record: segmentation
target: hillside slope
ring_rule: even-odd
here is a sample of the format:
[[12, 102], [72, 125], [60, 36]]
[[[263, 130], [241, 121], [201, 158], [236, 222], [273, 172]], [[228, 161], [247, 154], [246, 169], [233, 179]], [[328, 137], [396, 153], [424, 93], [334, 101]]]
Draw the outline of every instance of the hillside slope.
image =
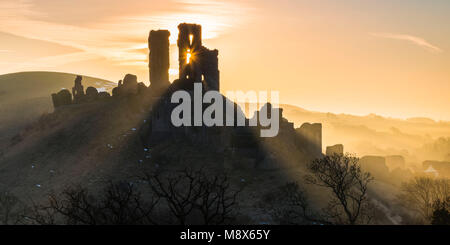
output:
[[[290, 182], [300, 182], [305, 188], [312, 208], [318, 210], [324, 206], [328, 192], [316, 186], [307, 185], [302, 182], [307, 171], [305, 162], [298, 158], [298, 165], [292, 168], [268, 169], [260, 169], [252, 167], [246, 158], [235, 158], [230, 149], [219, 152], [214, 146], [207, 143], [195, 144], [183, 138], [172, 139], [152, 147], [145, 146], [146, 131], [150, 105], [141, 102], [147, 97], [134, 97], [130, 98], [113, 99], [91, 103], [70, 105], [59, 109], [52, 113], [44, 115], [18, 134], [0, 158], [0, 190], [7, 190], [29, 205], [45, 201], [49, 193], [56, 193], [73, 184], [87, 187], [92, 191], [97, 191], [102, 188], [110, 181], [125, 181], [141, 188], [147, 185], [138, 178], [145, 173], [175, 173], [187, 167], [206, 170], [211, 174], [227, 172], [229, 176], [229, 183], [234, 189], [243, 189], [238, 198], [239, 222], [253, 224], [268, 223], [275, 222], [269, 213], [272, 204], [266, 201], [279, 194], [280, 187]], [[389, 220], [379, 221], [384, 224], [392, 224]], [[377, 197], [373, 194], [380, 201], [387, 201]], [[230, 165], [230, 159], [235, 163]], [[295, 151], [290, 154], [295, 156]]]
[[[71, 89], [76, 76], [75, 74], [52, 72], [22, 72], [0, 75], [0, 150], [10, 138], [21, 130], [25, 126], [36, 119], [44, 113], [53, 111], [51, 97], [51, 93], [57, 92], [63, 88]], [[110, 91], [116, 83], [96, 78], [83, 76], [83, 83], [85, 87], [92, 86]]]

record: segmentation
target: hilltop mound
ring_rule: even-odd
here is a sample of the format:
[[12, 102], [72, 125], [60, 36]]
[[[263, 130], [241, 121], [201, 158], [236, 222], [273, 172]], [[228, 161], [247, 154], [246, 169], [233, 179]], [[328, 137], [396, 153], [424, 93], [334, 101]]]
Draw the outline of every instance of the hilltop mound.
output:
[[[298, 178], [305, 172], [303, 164], [289, 170], [283, 169], [272, 171], [245, 166], [249, 159], [233, 157], [230, 151], [217, 152], [214, 146], [206, 144], [195, 144], [183, 138], [167, 141], [150, 148], [145, 145], [146, 129], [148, 122], [149, 104], [143, 102], [143, 97], [135, 96], [81, 104], [68, 105], [51, 113], [43, 115], [15, 137], [0, 159], [0, 189], [6, 189], [14, 193], [23, 200], [44, 201], [47, 193], [60, 191], [65, 187], [72, 184], [81, 184], [95, 190], [101, 189], [109, 181], [126, 181], [140, 185], [136, 177], [141, 176], [144, 171], [165, 171], [174, 172], [186, 167], [195, 168], [204, 167], [213, 172], [230, 172], [230, 184], [237, 187], [246, 186], [240, 202], [240, 209], [254, 218], [253, 222], [258, 222], [267, 216], [257, 205], [265, 193], [278, 190], [277, 188], [289, 181], [295, 176]], [[228, 158], [245, 167], [238, 168], [230, 167]], [[261, 185], [267, 186], [261, 190]]]
[[[45, 200], [48, 193], [57, 192], [72, 184], [80, 184], [94, 191], [100, 190], [109, 181], [126, 181], [138, 186], [146, 186], [137, 178], [145, 172], [173, 172], [188, 167], [195, 168], [206, 167], [208, 171], [229, 173], [230, 183], [234, 188], [244, 188], [238, 200], [239, 208], [245, 222], [252, 224], [271, 221], [271, 216], [267, 212], [267, 200], [278, 193], [280, 187], [291, 181], [301, 181], [307, 171], [304, 163], [294, 168], [271, 170], [246, 167], [248, 158], [233, 158], [229, 150], [219, 153], [209, 144], [197, 144], [181, 139], [167, 141], [151, 148], [147, 148], [144, 141], [146, 135], [145, 128], [149, 114], [148, 104], [142, 102], [142, 97], [125, 98], [106, 100], [89, 103], [68, 105], [51, 113], [43, 115], [15, 137], [12, 143], [0, 158], [0, 189], [6, 189], [25, 201], [41, 202]], [[319, 209], [323, 206], [327, 193], [317, 187], [305, 185], [312, 207]], [[244, 166], [239, 168], [231, 167], [227, 161], [231, 158], [238, 164]], [[295, 154], [292, 149], [288, 149], [291, 155]], [[283, 137], [282, 141], [290, 139]]]

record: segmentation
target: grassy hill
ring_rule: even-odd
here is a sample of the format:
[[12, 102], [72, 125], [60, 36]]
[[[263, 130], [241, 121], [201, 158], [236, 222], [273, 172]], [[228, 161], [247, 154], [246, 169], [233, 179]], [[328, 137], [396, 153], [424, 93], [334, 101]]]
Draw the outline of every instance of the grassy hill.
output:
[[[10, 137], [14, 135], [31, 122], [35, 120], [44, 113], [53, 111], [51, 97], [51, 93], [57, 92], [64, 88], [72, 89], [76, 74], [61, 73], [53, 72], [21, 72], [1, 75], [0, 76], [0, 149]], [[85, 87], [92, 86], [110, 91], [116, 83], [96, 78], [83, 76], [83, 83]]]
[[[239, 222], [254, 224], [271, 221], [269, 200], [277, 200], [281, 186], [289, 182], [301, 182], [308, 194], [309, 202], [314, 209], [320, 210], [326, 203], [327, 192], [319, 187], [306, 184], [302, 182], [307, 171], [305, 162], [295, 152], [284, 145], [272, 144], [271, 146], [281, 150], [290, 149], [289, 157], [293, 156], [299, 162], [294, 168], [269, 170], [254, 168], [254, 164], [244, 156], [236, 158], [230, 149], [219, 153], [212, 143], [194, 144], [188, 140], [179, 139], [168, 141], [152, 147], [147, 147], [142, 140], [146, 138], [146, 124], [150, 106], [143, 102], [148, 97], [144, 96], [75, 105], [45, 115], [34, 121], [16, 137], [14, 141], [0, 157], [0, 190], [8, 190], [29, 205], [31, 200], [37, 203], [46, 200], [48, 193], [59, 192], [65, 187], [75, 183], [87, 187], [92, 191], [97, 191], [110, 181], [125, 181], [144, 189], [147, 184], [137, 178], [144, 173], [174, 173], [186, 167], [207, 169], [208, 173], [225, 172], [229, 174], [230, 185], [234, 188], [244, 188], [238, 199], [240, 216]], [[387, 202], [385, 195], [390, 186], [385, 187], [381, 186], [370, 194], [381, 202]], [[395, 223], [385, 219], [382, 224]], [[283, 142], [289, 143], [288, 137], [283, 138]], [[380, 198], [378, 192], [385, 193]]]

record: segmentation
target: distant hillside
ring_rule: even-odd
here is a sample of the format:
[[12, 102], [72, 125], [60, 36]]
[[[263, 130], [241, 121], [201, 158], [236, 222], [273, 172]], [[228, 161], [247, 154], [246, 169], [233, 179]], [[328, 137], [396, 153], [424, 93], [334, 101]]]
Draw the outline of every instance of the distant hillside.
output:
[[417, 163], [427, 159], [444, 160], [441, 156], [434, 156], [420, 151], [424, 144], [430, 144], [439, 138], [444, 137], [450, 137], [450, 122], [437, 122], [431, 119], [425, 118], [398, 119], [394, 118], [388, 118], [372, 114], [365, 116], [358, 116], [343, 114], [336, 114], [310, 111], [291, 105], [280, 105], [284, 109], [282, 114], [298, 127], [305, 122], [318, 122], [323, 124], [323, 148], [325, 151], [326, 146], [340, 143], [344, 144], [345, 151], [351, 152], [360, 155], [385, 155], [396, 154], [405, 156], [408, 161], [417, 162]]
[[[61, 73], [53, 72], [21, 72], [1, 75], [0, 76], [0, 149], [7, 139], [18, 132], [26, 125], [35, 120], [44, 113], [53, 111], [51, 97], [51, 93], [57, 92], [64, 88], [72, 89], [76, 74]], [[83, 83], [85, 87], [92, 86], [109, 91], [115, 86], [115, 83], [101, 79], [91, 77], [83, 76]]]

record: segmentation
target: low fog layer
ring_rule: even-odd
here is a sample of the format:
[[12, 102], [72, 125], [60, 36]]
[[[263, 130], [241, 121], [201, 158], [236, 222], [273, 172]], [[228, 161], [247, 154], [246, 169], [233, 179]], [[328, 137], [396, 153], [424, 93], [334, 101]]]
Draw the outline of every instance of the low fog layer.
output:
[[321, 122], [323, 125], [323, 150], [328, 146], [338, 144], [343, 144], [345, 152], [354, 153], [359, 156], [370, 155], [378, 155], [382, 156], [395, 155], [402, 155], [408, 163], [421, 164], [424, 160], [450, 161], [450, 122], [437, 122], [431, 119], [425, 118], [412, 118], [404, 120], [402, 119], [388, 118], [372, 114], [365, 116], [356, 116], [344, 114], [323, 113], [319, 112], [308, 111], [301, 108], [289, 105], [281, 105], [284, 109], [284, 114], [290, 121], [295, 122], [296, 126], [300, 126], [304, 122]]

